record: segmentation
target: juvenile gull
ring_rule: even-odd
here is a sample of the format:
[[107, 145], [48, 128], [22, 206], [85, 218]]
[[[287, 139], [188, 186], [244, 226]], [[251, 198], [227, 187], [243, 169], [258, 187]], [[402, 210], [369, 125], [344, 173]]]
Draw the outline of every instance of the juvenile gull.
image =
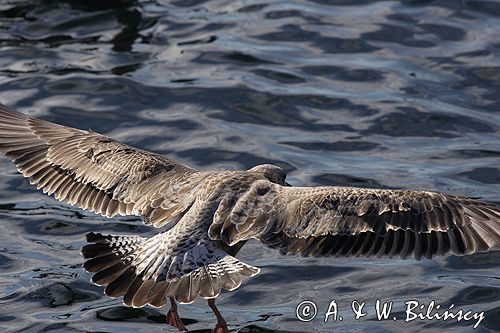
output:
[[418, 258], [449, 254], [463, 255], [500, 247], [500, 206], [490, 203], [464, 197], [429, 191], [389, 190], [346, 187], [292, 187], [285, 182], [286, 173], [275, 165], [260, 165], [245, 171], [200, 171], [163, 156], [128, 146], [94, 132], [75, 129], [32, 118], [0, 105], [0, 152], [10, 158], [21, 173], [40, 189], [58, 199], [105, 216], [126, 215], [142, 216], [146, 225], [171, 228], [150, 238], [133, 235], [108, 235], [89, 233], [82, 251], [85, 258], [84, 269], [93, 273], [92, 282], [106, 287], [104, 294], [115, 297], [122, 296], [126, 306], [141, 307], [147, 304], [158, 307], [170, 300], [171, 307], [167, 315], [167, 322], [181, 330], [186, 330], [177, 312], [176, 302], [191, 303], [199, 296], [206, 299], [217, 318], [216, 333], [228, 333], [228, 327], [213, 302], [222, 289], [233, 290], [239, 287], [243, 278], [257, 274], [260, 270], [233, 257], [244, 243], [253, 237], [284, 254], [298, 254], [305, 256], [413, 257]]

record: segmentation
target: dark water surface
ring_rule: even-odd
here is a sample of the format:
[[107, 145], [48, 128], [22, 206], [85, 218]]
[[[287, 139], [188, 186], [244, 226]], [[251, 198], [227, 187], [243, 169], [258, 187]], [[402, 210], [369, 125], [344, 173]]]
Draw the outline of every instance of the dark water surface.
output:
[[[137, 146], [162, 153], [201, 169], [245, 169], [264, 162], [276, 163], [289, 171], [289, 181], [296, 185], [312, 184], [425, 189], [450, 192], [500, 202], [500, 1], [320, 1], [180, 1], [94, 1], [4, 0], [0, 2], [0, 101], [34, 116], [79, 128], [89, 128]], [[238, 255], [245, 261], [264, 269], [235, 292], [222, 294], [217, 301], [233, 332], [472, 332], [473, 322], [415, 320], [405, 323], [404, 302], [414, 299], [426, 304], [434, 300], [446, 309], [453, 303], [456, 308], [486, 312], [477, 332], [500, 332], [500, 252], [427, 261], [282, 257], [252, 241]], [[119, 299], [104, 298], [102, 288], [90, 284], [89, 275], [82, 270], [79, 250], [88, 231], [153, 234], [135, 218], [106, 219], [63, 204], [36, 192], [4, 157], [0, 162], [0, 332], [175, 332], [163, 323], [166, 308], [125, 309]], [[210, 332], [215, 320], [204, 300], [180, 308], [181, 315], [192, 332]], [[318, 303], [319, 315], [313, 322], [301, 323], [295, 317], [295, 306], [305, 298]], [[375, 321], [373, 307], [376, 300], [393, 301], [397, 320]], [[323, 314], [332, 298], [338, 302], [344, 321], [323, 323]], [[367, 301], [368, 315], [356, 321], [350, 309], [351, 300]]]

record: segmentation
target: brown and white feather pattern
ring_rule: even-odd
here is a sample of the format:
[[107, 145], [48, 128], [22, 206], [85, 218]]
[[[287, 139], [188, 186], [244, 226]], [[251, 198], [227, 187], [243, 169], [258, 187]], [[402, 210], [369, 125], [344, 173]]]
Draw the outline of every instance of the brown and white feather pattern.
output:
[[230, 245], [251, 238], [256, 238], [273, 247], [281, 248], [282, 253], [323, 256], [327, 255], [390, 256], [399, 255], [404, 258], [413, 254], [418, 260], [423, 256], [429, 258], [451, 252], [457, 254], [468, 254], [500, 247], [500, 206], [472, 199], [435, 192], [369, 189], [342, 187], [285, 187], [263, 180], [255, 181], [250, 189], [238, 199], [229, 196], [221, 202], [210, 228], [211, 239], [221, 239]]
[[239, 287], [243, 277], [253, 276], [258, 273], [259, 269], [244, 263], [231, 256], [216, 246], [215, 242], [208, 238], [207, 229], [207, 219], [211, 211], [196, 202], [193, 207], [173, 228], [149, 238], [134, 236], [107, 236], [92, 233], [87, 236], [88, 241], [94, 243], [83, 247], [82, 252], [87, 260], [84, 265], [85, 270], [96, 273], [91, 280], [98, 285], [106, 285], [105, 293], [110, 296], [123, 296], [123, 303], [129, 306], [140, 307], [148, 304], [161, 307], [169, 296], [182, 303], [191, 303], [199, 296], [206, 298], [213, 298], [218, 296], [222, 289], [233, 290]]
[[0, 106], [0, 151], [13, 160], [19, 171], [25, 176], [30, 178], [30, 182], [49, 195], [54, 195], [57, 199], [109, 217], [117, 215], [134, 215], [143, 216], [146, 224], [151, 224], [156, 227], [160, 227], [172, 219], [178, 218], [187, 210], [194, 200], [193, 192], [199, 181], [205, 177], [204, 173], [185, 166], [165, 157], [128, 146], [94, 132], [79, 130], [28, 117]]
[[367, 189], [343, 187], [286, 187], [285, 172], [277, 166], [261, 165], [246, 171], [197, 171], [165, 157], [127, 146], [97, 133], [70, 128], [31, 118], [0, 106], [0, 152], [12, 159], [18, 170], [46, 193], [53, 194], [56, 198], [109, 217], [119, 214], [143, 216], [145, 223], [158, 227], [172, 221], [169, 229], [150, 238], [135, 236], [115, 236], [90, 233], [87, 237], [90, 244], [83, 247], [82, 252], [87, 260], [83, 267], [95, 274], [92, 279], [95, 283], [106, 286], [105, 293], [111, 296], [123, 296], [125, 304], [136, 307], [148, 304], [161, 307], [169, 296], [187, 304], [199, 296], [213, 299], [224, 289], [231, 290], [238, 287], [243, 277], [255, 275], [260, 270], [233, 257], [246, 240], [256, 238], [286, 254], [325, 256], [413, 256], [418, 259], [447, 253], [468, 254], [500, 247], [500, 206], [491, 203], [437, 192]]

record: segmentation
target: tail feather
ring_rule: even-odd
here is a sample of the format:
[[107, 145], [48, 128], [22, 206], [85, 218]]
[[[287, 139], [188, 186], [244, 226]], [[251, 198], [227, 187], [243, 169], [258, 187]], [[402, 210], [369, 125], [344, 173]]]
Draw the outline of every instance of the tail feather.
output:
[[164, 305], [166, 300], [164, 295], [166, 295], [166, 291], [168, 290], [171, 283], [170, 283], [166, 281], [158, 281], [148, 293], [148, 294], [146, 298], [148, 303], [149, 304], [156, 307], [160, 307]]
[[232, 290], [238, 288], [241, 284], [243, 276], [252, 276], [258, 273], [259, 269], [244, 263], [229, 255], [220, 249], [215, 247], [211, 241], [194, 243], [190, 242], [172, 244], [167, 231], [148, 239], [136, 236], [120, 236], [89, 233], [86, 240], [92, 243], [82, 247], [82, 253], [87, 260], [83, 265], [86, 270], [93, 273], [92, 282], [105, 286], [105, 293], [112, 297], [124, 296], [123, 301], [127, 306], [141, 307], [147, 304], [155, 306], [162, 306], [168, 297], [173, 297], [181, 303], [191, 303], [199, 296], [206, 298], [213, 298], [219, 295], [221, 289]]
[[92, 282], [98, 285], [107, 285], [116, 279], [121, 275], [124, 273], [124, 272], [128, 267], [127, 263], [119, 262], [96, 273], [92, 278]]
[[100, 256], [90, 259], [84, 263], [83, 267], [89, 272], [98, 272], [113, 265], [122, 261], [121, 257], [113, 253], [105, 256]]
[[115, 297], [124, 296], [126, 293], [129, 287], [135, 278], [136, 276], [135, 271], [133, 266], [129, 266], [126, 270], [114, 280], [106, 286], [105, 290], [105, 294], [109, 296]]
[[84, 258], [94, 258], [108, 255], [114, 253], [113, 248], [109, 247], [109, 245], [102, 243], [94, 243], [96, 244], [91, 244], [83, 246], [81, 250], [82, 255], [83, 254]]
[[153, 280], [145, 280], [147, 281], [143, 281], [143, 282], [136, 292], [132, 300], [131, 301], [132, 304], [147, 304], [148, 302], [148, 294], [149, 292], [155, 284], [156, 282]]

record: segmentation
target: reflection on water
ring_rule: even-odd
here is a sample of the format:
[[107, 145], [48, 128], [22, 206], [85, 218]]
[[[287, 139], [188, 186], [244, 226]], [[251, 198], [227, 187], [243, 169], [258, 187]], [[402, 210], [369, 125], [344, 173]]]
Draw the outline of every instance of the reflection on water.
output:
[[[268, 2], [258, 1], [169, 1], [19, 0], [0, 3], [0, 101], [38, 117], [76, 127], [92, 129], [137, 146], [163, 153], [199, 168], [247, 168], [270, 161], [287, 169], [291, 183], [396, 188], [427, 188], [499, 201], [500, 162], [500, 57], [500, 4], [495, 1], [305, 1]], [[251, 241], [238, 256], [264, 269], [235, 292], [222, 294], [218, 302], [233, 332], [397, 332], [402, 331], [471, 332], [470, 322], [416, 320], [404, 324], [403, 302], [412, 299], [486, 312], [478, 332], [500, 331], [499, 252], [418, 262], [395, 260], [286, 258]], [[9, 332], [169, 332], [163, 321], [166, 309], [127, 309], [120, 300], [103, 297], [102, 289], [89, 283], [89, 275], [80, 268], [80, 251], [86, 231], [154, 234], [133, 217], [108, 220], [63, 204], [35, 192], [6, 159], [0, 159], [0, 329]], [[344, 310], [355, 299], [373, 305], [376, 299], [394, 302], [399, 321], [356, 320], [346, 310], [343, 322], [325, 323], [319, 318], [306, 324], [295, 319], [295, 308], [300, 300], [313, 299], [323, 311], [333, 297]], [[210, 332], [214, 320], [203, 299], [181, 309], [182, 318], [192, 332]]]

